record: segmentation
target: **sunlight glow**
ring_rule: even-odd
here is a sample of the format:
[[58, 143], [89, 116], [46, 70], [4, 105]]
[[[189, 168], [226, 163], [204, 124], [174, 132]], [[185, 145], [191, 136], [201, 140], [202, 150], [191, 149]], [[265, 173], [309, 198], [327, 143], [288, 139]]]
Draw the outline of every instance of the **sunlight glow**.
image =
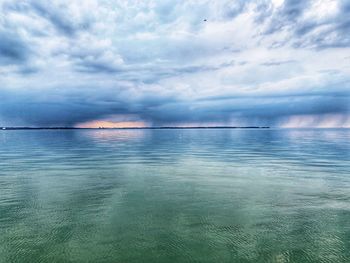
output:
[[78, 128], [142, 128], [147, 127], [147, 124], [145, 122], [139, 121], [126, 121], [116, 122], [101, 120], [96, 120], [94, 121], [87, 122], [83, 123], [79, 123], [79, 124], [75, 126]]

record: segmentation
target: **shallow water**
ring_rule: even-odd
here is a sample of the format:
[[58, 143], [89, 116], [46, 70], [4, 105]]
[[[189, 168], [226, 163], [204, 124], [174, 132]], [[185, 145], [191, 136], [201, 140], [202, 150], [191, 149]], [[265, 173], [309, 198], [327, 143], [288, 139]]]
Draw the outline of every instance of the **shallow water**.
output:
[[345, 129], [283, 130], [264, 130], [217, 129], [213, 130], [70, 130], [0, 131], [0, 262], [174, 262], [350, 262], [350, 130]]

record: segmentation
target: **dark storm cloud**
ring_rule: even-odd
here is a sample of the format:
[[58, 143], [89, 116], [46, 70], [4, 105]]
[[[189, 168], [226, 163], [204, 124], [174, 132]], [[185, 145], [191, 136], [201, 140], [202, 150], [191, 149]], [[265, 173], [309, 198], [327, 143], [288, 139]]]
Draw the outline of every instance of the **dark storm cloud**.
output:
[[49, 2], [40, 0], [29, 0], [27, 1], [7, 1], [3, 4], [5, 12], [30, 13], [34, 13], [41, 18], [48, 21], [58, 32], [67, 36], [68, 37], [72, 37], [79, 31], [84, 30], [88, 30], [92, 22], [86, 17], [83, 19], [74, 20], [72, 16], [70, 16], [69, 10], [63, 5], [58, 5], [54, 3]]
[[208, 122], [229, 123], [232, 118], [237, 117], [244, 119], [251, 119], [255, 118], [264, 119], [269, 119], [271, 122], [276, 121], [285, 116], [305, 114], [326, 114], [333, 113], [340, 114], [345, 113], [349, 110], [347, 104], [349, 97], [319, 96], [305, 96], [301, 97], [286, 96], [278, 98], [240, 98], [228, 100], [221, 100], [200, 102], [186, 101], [171, 103], [165, 103], [157, 107], [147, 108], [143, 111], [139, 113], [144, 119], [152, 120], [154, 125], [162, 125], [167, 123]]
[[26, 62], [30, 55], [31, 51], [27, 44], [17, 35], [14, 33], [6, 31], [0, 31], [0, 64], [2, 65], [21, 64]]
[[76, 86], [69, 91], [62, 89], [59, 92], [49, 91], [43, 95], [41, 90], [35, 89], [29, 89], [20, 93], [15, 91], [1, 89], [0, 96], [3, 100], [0, 109], [0, 115], [5, 116], [8, 121], [15, 120], [26, 125], [49, 126], [71, 126], [79, 122], [93, 119], [115, 112], [127, 112], [126, 103], [117, 98], [111, 103], [108, 99], [108, 94], [99, 97], [93, 96], [93, 92], [77, 96]]
[[[78, 123], [99, 119], [112, 114], [123, 114], [121, 115], [135, 114], [151, 119], [153, 115], [147, 115], [147, 112], [165, 105], [177, 103], [177, 98], [174, 96], [170, 96], [151, 94], [136, 97], [124, 87], [111, 89], [103, 87], [99, 87], [99, 93], [96, 93], [96, 86], [91, 87], [76, 87], [71, 86], [48, 90], [44, 94], [41, 89], [33, 88], [29, 88], [19, 93], [15, 90], [0, 88], [0, 97], [2, 100], [0, 110], [0, 116], [3, 116], [7, 122], [12, 123], [13, 120], [23, 125], [46, 126], [72, 126]], [[84, 94], [80, 93], [81, 88], [84, 88]]]
[[269, 120], [270, 124], [285, 116], [305, 114], [347, 114], [349, 110], [350, 93], [347, 88], [337, 93], [329, 91], [304, 93], [295, 94], [291, 93], [280, 94], [279, 96], [274, 94], [237, 96], [209, 97], [195, 100], [182, 98], [175, 95], [144, 95], [136, 97], [130, 92], [120, 87], [119, 91], [100, 88], [101, 95], [97, 96], [93, 88], [79, 95], [78, 88], [66, 88], [55, 93], [47, 92], [43, 96], [40, 90], [28, 90], [17, 95], [15, 91], [7, 90], [0, 91], [0, 95], [3, 100], [0, 109], [0, 115], [5, 116], [9, 120], [15, 120], [23, 125], [50, 126], [72, 126], [78, 123], [104, 118], [111, 115], [137, 115], [142, 120], [147, 121], [155, 125], [161, 125], [191, 122], [215, 122], [228, 123], [234, 117], [249, 119], [257, 118], [263, 120]]
[[314, 48], [318, 49], [333, 48], [342, 48], [350, 46], [350, 3], [346, 0], [341, 0], [337, 2], [337, 10], [334, 14], [321, 18], [317, 18], [317, 16], [304, 18], [304, 12], [312, 12], [313, 8], [314, 1], [306, 0], [307, 1], [291, 0], [286, 0], [282, 6], [273, 14], [266, 13], [260, 14], [266, 18], [270, 17], [269, 27], [264, 31], [264, 35], [268, 35], [285, 30], [291, 34], [286, 38], [274, 43], [273, 47], [280, 47], [286, 45], [291, 45], [296, 48]]
[[309, 0], [302, 1], [298, 0], [285, 0], [282, 6], [278, 8], [276, 12], [272, 14], [273, 13], [260, 13], [260, 16], [271, 17], [271, 19], [269, 22], [269, 26], [265, 32], [265, 34], [272, 34], [286, 27], [295, 25], [298, 20], [303, 13], [306, 8], [311, 4]]
[[49, 4], [45, 4], [38, 2], [32, 2], [31, 4], [32, 8], [41, 16], [45, 18], [51, 22], [55, 27], [58, 31], [68, 36], [72, 36], [75, 34], [76, 28], [66, 15], [64, 13], [58, 12], [60, 10], [51, 9]]
[[310, 0], [306, 0], [302, 1], [298, 0], [285, 0], [281, 10], [281, 15], [286, 19], [290, 21], [295, 21], [304, 11], [310, 4]]

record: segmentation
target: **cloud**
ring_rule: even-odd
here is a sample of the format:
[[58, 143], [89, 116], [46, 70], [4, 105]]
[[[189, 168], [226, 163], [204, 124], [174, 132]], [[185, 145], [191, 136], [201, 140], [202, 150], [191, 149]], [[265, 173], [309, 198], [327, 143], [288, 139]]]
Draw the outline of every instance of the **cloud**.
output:
[[30, 55], [31, 52], [30, 49], [21, 38], [17, 35], [13, 33], [4, 31], [0, 31], [0, 64], [3, 65], [8, 65], [25, 63]]
[[350, 31], [350, 23], [349, 19], [350, 11], [348, 0], [332, 0], [320, 1], [316, 0], [310, 1], [285, 0], [282, 6], [277, 9], [267, 20], [267, 25], [263, 31], [264, 36], [273, 34], [280, 35], [280, 38], [274, 42], [272, 46], [277, 46], [290, 45], [296, 48], [310, 48], [317, 49], [334, 48], [349, 47], [350, 43], [349, 33]]
[[[3, 8], [5, 12], [9, 12], [25, 14], [36, 17], [36, 19], [45, 20], [60, 34], [66, 35], [68, 37], [72, 37], [77, 34], [78, 31], [88, 30], [91, 25], [93, 21], [93, 16], [89, 15], [88, 12], [84, 12], [84, 4], [78, 5], [79, 3], [75, 1], [75, 2], [70, 3], [66, 1], [61, 2], [55, 1], [49, 3], [45, 1], [39, 0], [28, 0], [24, 1], [15, 2], [11, 1], [4, 1]], [[79, 13], [81, 9], [83, 11], [81, 16]]]
[[295, 63], [297, 61], [293, 60], [287, 60], [283, 61], [271, 61], [262, 63], [261, 65], [268, 66], [279, 66], [285, 64]]
[[[84, 123], [113, 122], [116, 116], [123, 116], [123, 122], [142, 122], [152, 125], [185, 125], [189, 123], [243, 123], [247, 125], [283, 125], [293, 116], [319, 116], [312, 120], [324, 122], [323, 116], [349, 116], [350, 65], [346, 55], [350, 52], [349, 25], [350, 7], [347, 1], [339, 0], [277, 1], [208, 1], [126, 1], [66, 0], [46, 2], [39, 0], [10, 1], [4, 0], [0, 5], [3, 16], [0, 20], [0, 99], [0, 115], [3, 125], [72, 126]], [[335, 124], [346, 118], [338, 118], [338, 122], [328, 122]]]

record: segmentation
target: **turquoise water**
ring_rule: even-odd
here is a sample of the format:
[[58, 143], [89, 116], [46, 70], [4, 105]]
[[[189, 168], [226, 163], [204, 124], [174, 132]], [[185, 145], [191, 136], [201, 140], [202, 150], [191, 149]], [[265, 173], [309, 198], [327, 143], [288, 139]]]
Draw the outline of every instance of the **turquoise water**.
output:
[[240, 130], [219, 129], [215, 130], [74, 130], [0, 131], [0, 262], [153, 262], [350, 262], [350, 130], [342, 129], [316, 130]]

